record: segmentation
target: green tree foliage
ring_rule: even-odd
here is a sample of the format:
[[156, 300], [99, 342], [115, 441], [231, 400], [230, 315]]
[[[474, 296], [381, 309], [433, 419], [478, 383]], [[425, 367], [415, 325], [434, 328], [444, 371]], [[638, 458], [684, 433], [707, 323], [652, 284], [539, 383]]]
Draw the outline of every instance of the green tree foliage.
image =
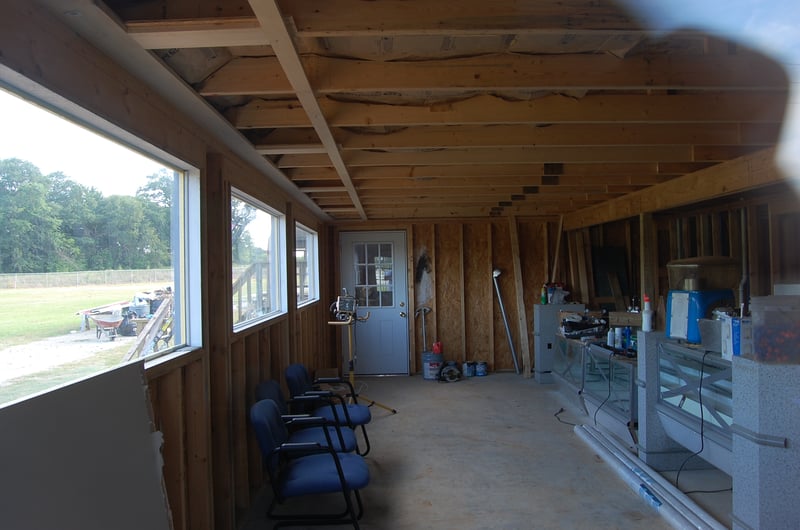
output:
[[76, 249], [72, 243], [61, 231], [61, 221], [57, 216], [56, 210], [47, 199], [50, 179], [41, 175], [40, 171], [32, 164], [18, 159], [0, 160], [0, 223], [2, 234], [0, 241], [0, 263], [4, 272], [48, 272], [69, 270], [74, 264]]
[[246, 264], [251, 263], [251, 256], [253, 244], [252, 239], [246, 230], [248, 225], [255, 219], [257, 212], [256, 208], [244, 201], [234, 198], [231, 200], [232, 248], [233, 264]]
[[82, 270], [163, 268], [170, 266], [170, 207], [172, 200], [172, 174], [164, 171], [148, 177], [148, 183], [139, 190], [136, 197], [115, 196], [105, 197], [97, 190], [74, 182], [60, 172], [45, 176], [31, 163], [16, 159], [0, 160], [0, 272], [48, 272]]
[[143, 199], [145, 201], [166, 208], [168, 211], [172, 204], [173, 187], [175, 179], [173, 173], [165, 169], [161, 169], [158, 173], [148, 176], [146, 184], [138, 189], [136, 194], [137, 198]]
[[[176, 181], [174, 173], [162, 168], [158, 173], [147, 177], [147, 183], [137, 190], [136, 197], [145, 207], [144, 214], [147, 224], [155, 230], [155, 234], [159, 241], [168, 243], [170, 239], [171, 214], [172, 198], [177, 191], [172, 191]], [[148, 252], [161, 254], [165, 249], [156, 249]], [[162, 265], [152, 265], [157, 268]]]
[[60, 229], [63, 235], [74, 243], [76, 250], [75, 260], [73, 270], [96, 270], [95, 257], [99, 249], [96, 236], [98, 213], [103, 197], [99, 191], [93, 188], [88, 188], [71, 180], [61, 172], [50, 174], [51, 181], [48, 196], [48, 201], [53, 207], [61, 223]]

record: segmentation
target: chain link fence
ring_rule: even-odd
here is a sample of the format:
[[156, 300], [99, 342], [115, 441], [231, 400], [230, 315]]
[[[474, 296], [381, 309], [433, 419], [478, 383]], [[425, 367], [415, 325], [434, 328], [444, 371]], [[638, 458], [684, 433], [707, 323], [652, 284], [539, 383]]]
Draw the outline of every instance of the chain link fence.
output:
[[171, 284], [173, 280], [174, 269], [148, 269], [146, 270], [120, 270], [86, 271], [50, 273], [8, 274], [0, 274], [0, 289], [42, 288], [59, 287], [76, 287], [90, 285], [100, 285], [151, 284], [156, 283]]

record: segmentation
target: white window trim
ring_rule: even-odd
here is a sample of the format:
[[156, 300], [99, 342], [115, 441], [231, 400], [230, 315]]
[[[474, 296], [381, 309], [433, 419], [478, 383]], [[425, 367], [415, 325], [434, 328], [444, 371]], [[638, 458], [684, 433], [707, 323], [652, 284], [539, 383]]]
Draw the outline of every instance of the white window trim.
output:
[[318, 252], [319, 242], [319, 233], [297, 221], [295, 226], [312, 235], [312, 249], [306, 249], [307, 260], [313, 260], [313, 267], [308, 269], [309, 281], [309, 298], [302, 301], [297, 301], [297, 307], [300, 308], [318, 302], [320, 298], [319, 279], [319, 256]]
[[[273, 246], [269, 251], [274, 251], [276, 267], [271, 272], [270, 282], [274, 285], [269, 286], [274, 290], [275, 301], [279, 308], [258, 317], [239, 323], [233, 323], [233, 333], [239, 332], [264, 322], [286, 314], [288, 310], [288, 292], [286, 278], [287, 271], [286, 246], [286, 216], [281, 212], [241, 190], [231, 186], [231, 200], [236, 199], [247, 203], [273, 216], [275, 224], [272, 228], [276, 236]], [[228, 254], [229, 262], [232, 266], [232, 254]], [[232, 244], [228, 250], [232, 253]]]

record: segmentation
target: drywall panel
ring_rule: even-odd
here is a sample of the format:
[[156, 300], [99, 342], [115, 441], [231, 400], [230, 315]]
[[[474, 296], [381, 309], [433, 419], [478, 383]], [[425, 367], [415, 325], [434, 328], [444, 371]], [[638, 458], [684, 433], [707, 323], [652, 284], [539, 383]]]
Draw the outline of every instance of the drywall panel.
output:
[[167, 530], [171, 527], [166, 498], [162, 484], [161, 435], [153, 430], [142, 362], [128, 364], [93, 377], [0, 409], [0, 527], [17, 530], [59, 529], [64, 530]]

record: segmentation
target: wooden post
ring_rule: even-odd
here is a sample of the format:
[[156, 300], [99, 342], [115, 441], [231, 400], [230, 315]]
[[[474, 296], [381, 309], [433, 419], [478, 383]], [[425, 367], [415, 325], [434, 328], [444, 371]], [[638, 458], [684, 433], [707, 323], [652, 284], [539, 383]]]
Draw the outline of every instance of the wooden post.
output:
[[530, 349], [528, 338], [527, 325], [527, 314], [524, 299], [524, 287], [522, 279], [522, 275], [520, 255], [519, 239], [516, 216], [511, 215], [509, 219], [510, 234], [512, 254], [514, 282], [516, 296], [518, 319], [519, 353], [522, 358], [523, 372], [523, 377], [530, 378], [532, 373]]
[[640, 228], [640, 246], [639, 250], [640, 260], [640, 284], [641, 288], [640, 299], [643, 305], [645, 294], [649, 295], [653, 308], [655, 308], [657, 303], [659, 292], [658, 278], [657, 239], [656, 227], [653, 218], [653, 214], [640, 214], [639, 218]]
[[562, 235], [564, 218], [563, 214], [559, 216], [559, 221], [556, 238], [556, 242], [555, 251], [553, 257], [550, 279], [551, 282], [555, 282], [556, 280], [560, 251], [561, 240], [563, 236]]

